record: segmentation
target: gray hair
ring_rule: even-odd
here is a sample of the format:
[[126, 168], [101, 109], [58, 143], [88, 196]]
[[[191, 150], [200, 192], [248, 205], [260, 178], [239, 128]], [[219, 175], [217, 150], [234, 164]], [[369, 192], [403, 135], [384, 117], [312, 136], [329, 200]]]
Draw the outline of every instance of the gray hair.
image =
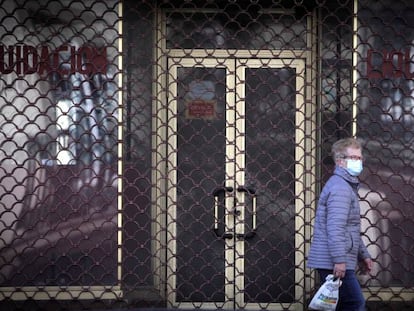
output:
[[360, 139], [349, 137], [351, 138], [344, 138], [337, 141], [332, 145], [332, 150], [331, 148], [332, 155], [335, 161], [340, 158], [342, 158], [346, 156], [346, 149], [350, 147], [350, 148], [361, 149], [362, 151], [362, 143]]

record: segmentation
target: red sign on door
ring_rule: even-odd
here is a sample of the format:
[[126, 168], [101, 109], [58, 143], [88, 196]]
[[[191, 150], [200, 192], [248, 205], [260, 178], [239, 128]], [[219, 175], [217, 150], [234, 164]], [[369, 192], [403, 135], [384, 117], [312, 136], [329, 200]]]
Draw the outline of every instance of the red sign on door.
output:
[[200, 99], [197, 99], [187, 102], [186, 113], [186, 117], [192, 119], [215, 119], [216, 117], [216, 101], [209, 101]]

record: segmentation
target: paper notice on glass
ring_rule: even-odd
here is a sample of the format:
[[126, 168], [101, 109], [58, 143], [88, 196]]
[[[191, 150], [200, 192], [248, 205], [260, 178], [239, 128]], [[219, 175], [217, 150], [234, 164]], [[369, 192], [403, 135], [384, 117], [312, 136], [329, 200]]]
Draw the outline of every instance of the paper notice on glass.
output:
[[215, 99], [215, 87], [213, 81], [195, 81], [190, 83], [188, 92], [185, 97], [186, 110], [185, 112], [186, 118], [193, 119], [204, 119], [211, 120], [217, 118], [217, 102]]

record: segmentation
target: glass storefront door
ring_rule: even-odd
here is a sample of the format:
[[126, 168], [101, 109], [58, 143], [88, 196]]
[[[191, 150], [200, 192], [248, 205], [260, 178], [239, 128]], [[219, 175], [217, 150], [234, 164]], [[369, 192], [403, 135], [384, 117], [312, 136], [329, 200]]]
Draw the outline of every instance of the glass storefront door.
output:
[[303, 136], [304, 130], [304, 60], [299, 59], [189, 58], [170, 58], [168, 84], [168, 177], [167, 220], [167, 283], [168, 301], [174, 302], [174, 306], [236, 309], [240, 308], [259, 309], [264, 307], [281, 310], [284, 304], [291, 305], [300, 304], [304, 294], [304, 237], [302, 187], [303, 165], [299, 165], [305, 149]]

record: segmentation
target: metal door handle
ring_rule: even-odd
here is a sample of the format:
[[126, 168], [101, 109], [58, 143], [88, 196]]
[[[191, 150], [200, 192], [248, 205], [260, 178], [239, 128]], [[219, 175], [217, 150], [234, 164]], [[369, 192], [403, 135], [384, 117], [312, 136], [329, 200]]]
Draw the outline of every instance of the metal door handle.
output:
[[237, 189], [238, 192], [244, 192], [248, 194], [248, 196], [252, 198], [252, 226], [250, 232], [249, 232], [245, 234], [237, 234], [237, 237], [247, 239], [252, 237], [255, 236], [256, 232], [257, 224], [257, 196], [256, 192], [253, 188], [249, 188], [244, 186], [239, 186]]
[[213, 190], [212, 194], [214, 198], [214, 229], [213, 229], [216, 235], [217, 236], [226, 239], [232, 239], [233, 237], [233, 233], [229, 232], [224, 232], [221, 236], [218, 232], [219, 226], [219, 196], [228, 192], [230, 193], [234, 191], [232, 187], [228, 187], [222, 186], [223, 187], [218, 187]]

